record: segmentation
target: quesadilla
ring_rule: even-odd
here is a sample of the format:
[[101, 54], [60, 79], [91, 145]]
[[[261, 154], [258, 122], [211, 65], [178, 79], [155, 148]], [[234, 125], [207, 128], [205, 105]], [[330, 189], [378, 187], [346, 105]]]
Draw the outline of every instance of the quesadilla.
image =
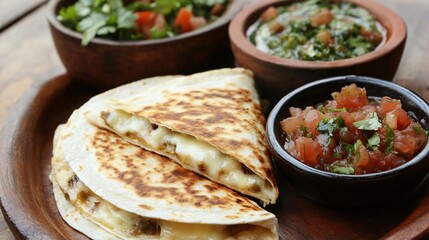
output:
[[265, 122], [251, 72], [240, 68], [215, 70], [188, 76], [177, 76], [166, 79], [150, 79], [124, 86], [118, 88], [94, 98], [88, 103], [85, 112], [88, 121], [100, 127], [111, 130], [129, 142], [169, 158], [186, 168], [223, 185], [247, 195], [260, 199], [264, 204], [275, 203], [278, 196], [278, 190], [275, 182], [264, 128]]
[[94, 239], [243, 239], [278, 239], [277, 230], [277, 220], [274, 215], [264, 210], [252, 201], [231, 190], [206, 179], [184, 168], [164, 157], [128, 143], [114, 133], [97, 127], [87, 122], [80, 110], [76, 110], [63, 128], [57, 130], [53, 152], [51, 177], [56, 193], [57, 204], [61, 214], [72, 213], [75, 219], [70, 220], [70, 216], [63, 216], [71, 226]]

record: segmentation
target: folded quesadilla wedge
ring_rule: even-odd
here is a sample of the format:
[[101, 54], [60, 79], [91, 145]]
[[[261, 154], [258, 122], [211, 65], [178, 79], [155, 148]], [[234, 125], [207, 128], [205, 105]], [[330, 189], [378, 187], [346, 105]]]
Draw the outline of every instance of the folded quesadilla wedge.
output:
[[[260, 208], [257, 204], [233, 191], [206, 179], [182, 167], [166, 158], [128, 143], [114, 133], [94, 126], [87, 122], [78, 109], [73, 114], [59, 135], [55, 139], [51, 177], [53, 184], [58, 186], [65, 199], [88, 221], [96, 225], [99, 230], [103, 230], [121, 239], [277, 239], [277, 221], [274, 215]], [[87, 235], [88, 226], [72, 226]], [[95, 229], [91, 238], [104, 239], [104, 237], [94, 236]], [[59, 209], [64, 206], [57, 201]]]
[[[61, 148], [59, 148], [57, 143], [60, 136], [63, 125], [59, 125], [55, 131], [54, 144], [54, 151], [53, 149], [54, 156], [52, 159], [52, 171], [49, 177], [53, 185], [53, 191], [54, 197], [58, 207], [59, 212], [66, 222], [72, 227], [84, 233], [89, 237], [93, 239], [108, 240], [120, 240], [117, 236], [112, 234], [99, 226], [82, 215], [77, 209], [70, 201], [70, 199], [67, 200], [64, 193], [60, 187], [56, 179], [60, 180], [65, 187], [68, 183], [67, 180], [70, 176], [75, 175], [71, 172], [67, 163], [65, 162], [61, 152]], [[60, 177], [61, 174], [65, 174], [64, 176]], [[55, 178], [52, 176], [55, 175]]]
[[144, 87], [135, 88], [137, 84], [123, 86], [102, 95], [91, 100], [85, 113], [89, 121], [96, 125], [113, 131], [129, 142], [169, 158], [186, 168], [210, 179], [242, 193], [260, 199], [264, 204], [275, 203], [278, 196], [278, 191], [273, 174], [264, 127], [265, 121], [258, 98], [251, 72], [243, 69], [238, 68], [217, 70], [186, 76], [178, 76], [167, 79], [143, 80]]

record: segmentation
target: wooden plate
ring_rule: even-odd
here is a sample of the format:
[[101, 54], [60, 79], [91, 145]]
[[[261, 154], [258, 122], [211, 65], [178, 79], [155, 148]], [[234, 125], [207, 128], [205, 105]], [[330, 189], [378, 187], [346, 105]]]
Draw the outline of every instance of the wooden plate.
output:
[[[49, 180], [52, 139], [54, 130], [58, 124], [65, 122], [73, 110], [97, 93], [76, 84], [65, 74], [49, 81], [44, 86], [37, 86], [30, 90], [22, 100], [17, 105], [4, 126], [0, 141], [1, 166], [0, 171], [1, 202], [4, 216], [15, 236], [19, 239], [87, 239], [84, 235], [70, 228], [62, 219], [58, 212], [52, 193], [52, 186]], [[278, 177], [281, 194], [277, 204], [266, 209], [275, 213], [279, 221], [281, 239], [354, 239], [405, 238], [421, 237], [429, 233], [429, 187], [426, 187], [420, 195], [392, 205], [373, 209], [343, 210], [336, 210], [319, 205], [304, 198], [285, 182], [282, 177]]]

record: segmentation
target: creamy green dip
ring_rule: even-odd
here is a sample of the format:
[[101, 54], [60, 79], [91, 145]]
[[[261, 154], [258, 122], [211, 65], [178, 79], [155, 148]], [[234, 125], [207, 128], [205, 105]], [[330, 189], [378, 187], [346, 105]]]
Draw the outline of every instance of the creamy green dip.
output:
[[259, 20], [248, 29], [247, 35], [250, 40], [258, 49], [269, 54], [283, 58], [310, 61], [332, 61], [350, 58], [363, 55], [372, 51], [382, 44], [384, 40], [385, 31], [379, 22], [366, 10], [353, 4], [344, 2], [333, 2], [325, 0], [309, 0], [302, 2], [298, 2], [287, 6], [273, 7], [268, 8], [261, 16]]

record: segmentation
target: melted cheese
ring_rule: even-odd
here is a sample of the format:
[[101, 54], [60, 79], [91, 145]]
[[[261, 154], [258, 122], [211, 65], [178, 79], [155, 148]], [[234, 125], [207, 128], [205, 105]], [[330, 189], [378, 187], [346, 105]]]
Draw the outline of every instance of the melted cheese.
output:
[[[268, 229], [259, 226], [247, 224], [226, 226], [224, 225], [194, 224], [174, 222], [156, 219], [145, 218], [118, 208], [112, 204], [102, 199], [81, 182], [68, 166], [63, 173], [70, 177], [67, 189], [60, 188], [66, 196], [66, 199], [74, 205], [79, 211], [84, 216], [103, 228], [108, 230], [120, 238], [125, 239], [156, 239], [195, 240], [199, 239], [214, 240], [219, 240], [228, 239], [232, 240], [271, 239], [275, 239], [275, 234]], [[52, 176], [55, 177], [57, 173], [55, 172], [56, 168], [54, 166]]]
[[264, 198], [268, 195], [270, 199], [274, 199], [275, 193], [268, 181], [264, 180], [254, 173], [248, 174], [244, 173], [242, 167], [241, 163], [237, 160], [221, 152], [213, 146], [194, 137], [176, 132], [162, 126], [153, 127], [153, 125], [149, 120], [121, 111], [114, 111], [108, 113], [104, 112], [102, 116], [105, 122], [114, 130], [121, 135], [126, 136], [131, 136], [131, 139], [136, 140], [142, 145], [156, 152], [161, 152], [171, 158], [175, 158], [186, 168], [199, 173], [217, 182], [254, 197]]

